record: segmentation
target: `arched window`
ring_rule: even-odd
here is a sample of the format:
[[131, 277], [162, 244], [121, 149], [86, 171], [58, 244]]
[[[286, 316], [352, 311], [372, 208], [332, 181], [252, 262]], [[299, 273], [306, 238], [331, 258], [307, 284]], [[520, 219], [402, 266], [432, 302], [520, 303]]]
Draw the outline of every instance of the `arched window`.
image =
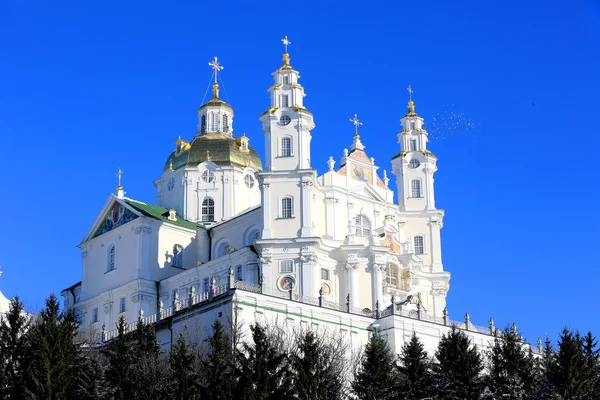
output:
[[214, 222], [214, 202], [212, 198], [208, 197], [207, 197], [203, 200], [202, 205], [202, 222]]
[[205, 170], [202, 174], [202, 180], [206, 183], [211, 183], [214, 181], [215, 177], [215, 173], [209, 170]]
[[421, 198], [421, 181], [418, 179], [413, 179], [411, 182], [411, 197], [416, 198]]
[[281, 260], [279, 264], [279, 272], [282, 273], [293, 273], [293, 269], [294, 265], [293, 264], [293, 260]]
[[287, 157], [292, 156], [292, 138], [290, 137], [283, 137], [281, 140], [281, 150], [280, 155], [283, 157]]
[[228, 132], [229, 130], [228, 115], [224, 114], [223, 116], [223, 120], [222, 127], [223, 132]]
[[111, 271], [115, 269], [115, 260], [116, 256], [115, 251], [115, 245], [110, 245], [108, 251], [108, 253], [107, 272]]
[[98, 307], [96, 307], [93, 309], [92, 320], [92, 324], [98, 322]]
[[290, 197], [285, 197], [281, 199], [281, 218], [292, 218], [293, 216], [293, 209], [292, 198]]
[[217, 254], [218, 254], [218, 257], [222, 257], [228, 254], [230, 249], [230, 247], [228, 243], [224, 243], [219, 246]]
[[424, 254], [424, 237], [421, 235], [419, 235], [414, 237], [414, 254], [416, 254], [420, 255]]
[[215, 113], [211, 113], [209, 114], [210, 124], [210, 131], [213, 132], [217, 132], [218, 130], [218, 115]]
[[289, 84], [289, 77], [287, 76], [283, 76], [282, 81], [283, 84], [285, 85]]
[[243, 279], [243, 267], [242, 265], [238, 265], [237, 267], [236, 265], [235, 276], [235, 280], [240, 281], [244, 280]]
[[172, 266], [182, 268], [183, 266], [183, 246], [177, 244], [173, 246], [173, 251]]
[[206, 115], [202, 115], [201, 120], [201, 133], [206, 133]]
[[399, 270], [397, 266], [393, 264], [389, 263], [386, 266], [386, 271], [385, 269], [386, 275], [386, 284], [392, 287], [397, 287], [399, 282]]
[[371, 233], [371, 225], [369, 219], [364, 215], [361, 214], [357, 215], [355, 219], [356, 233], [357, 236], [369, 236]]
[[124, 313], [126, 310], [126, 297], [122, 297], [120, 298], [119, 307], [119, 313]]

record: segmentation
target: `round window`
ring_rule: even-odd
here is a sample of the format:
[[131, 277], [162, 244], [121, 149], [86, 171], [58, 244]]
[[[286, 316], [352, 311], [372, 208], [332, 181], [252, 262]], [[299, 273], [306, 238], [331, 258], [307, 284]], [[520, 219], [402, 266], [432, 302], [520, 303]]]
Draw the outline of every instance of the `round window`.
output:
[[322, 294], [323, 296], [327, 296], [331, 293], [331, 289], [329, 285], [327, 283], [323, 283], [321, 284]]
[[280, 124], [285, 126], [291, 123], [291, 118], [287, 115], [282, 115], [280, 118]]
[[412, 159], [411, 159], [409, 163], [409, 167], [414, 169], [419, 167], [420, 165], [420, 161], [414, 158]]
[[246, 175], [244, 179], [245, 183], [248, 188], [252, 188], [253, 187], [255, 182], [254, 183], [254, 179], [250, 174]]
[[203, 172], [202, 177], [202, 178], [205, 183], [209, 183], [213, 182], [215, 178], [215, 174], [211, 171], [207, 170]]

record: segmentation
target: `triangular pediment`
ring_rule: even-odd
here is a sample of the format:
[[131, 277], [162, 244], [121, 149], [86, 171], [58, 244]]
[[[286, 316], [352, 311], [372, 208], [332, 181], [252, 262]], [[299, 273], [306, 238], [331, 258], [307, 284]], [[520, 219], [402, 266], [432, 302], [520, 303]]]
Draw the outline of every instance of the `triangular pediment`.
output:
[[94, 238], [111, 231], [141, 216], [141, 214], [136, 210], [128, 206], [125, 202], [113, 195], [110, 195], [100, 212], [97, 216], [81, 243], [84, 243]]
[[360, 196], [367, 199], [379, 202], [385, 203], [385, 199], [378, 194], [375, 190], [368, 185], [365, 184], [350, 190], [349, 193], [355, 195]]

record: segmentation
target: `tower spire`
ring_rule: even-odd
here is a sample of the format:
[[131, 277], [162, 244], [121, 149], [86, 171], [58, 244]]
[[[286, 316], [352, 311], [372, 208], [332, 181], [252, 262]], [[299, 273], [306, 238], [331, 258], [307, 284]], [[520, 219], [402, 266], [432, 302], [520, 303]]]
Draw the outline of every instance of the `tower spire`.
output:
[[121, 176], [125, 173], [119, 168], [117, 173], [116, 175], [118, 180], [118, 184], [116, 189], [118, 198], [123, 198], [125, 193], [121, 184]]
[[363, 123], [359, 121], [359, 120], [356, 113], [353, 118], [349, 120], [355, 127], [355, 133], [354, 138], [353, 136], [354, 141], [350, 148], [353, 150], [357, 149], [357, 148], [361, 150], [365, 148], [364, 147], [360, 140], [360, 136], [358, 132], [359, 126], [363, 125]]
[[412, 99], [413, 90], [409, 84], [407, 90], [409, 94], [408, 111], [408, 116], [415, 116], [417, 115], [415, 111], [415, 105]]
[[224, 67], [218, 62], [218, 58], [215, 56], [213, 60], [207, 64], [213, 69], [214, 73], [213, 93], [213, 99], [218, 99], [219, 97], [218, 75], [218, 74]]
[[286, 34], [286, 36], [280, 40], [283, 42], [284, 46], [284, 52], [282, 60], [283, 62], [281, 69], [291, 69], [289, 53], [288, 52], [288, 47], [291, 43]]

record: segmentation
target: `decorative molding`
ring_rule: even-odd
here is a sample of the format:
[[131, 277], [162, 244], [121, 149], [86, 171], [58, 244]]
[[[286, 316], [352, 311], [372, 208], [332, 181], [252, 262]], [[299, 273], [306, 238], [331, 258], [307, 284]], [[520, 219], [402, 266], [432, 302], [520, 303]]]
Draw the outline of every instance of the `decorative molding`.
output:
[[87, 257], [88, 253], [88, 252], [89, 251], [85, 250], [81, 253], [81, 257], [84, 259]]
[[270, 184], [266, 183], [261, 183], [263, 184], [259, 184], [259, 188], [263, 190], [268, 190], [270, 186]]
[[113, 304], [113, 301], [108, 301], [103, 305], [105, 313], [109, 314], [111, 312]]

